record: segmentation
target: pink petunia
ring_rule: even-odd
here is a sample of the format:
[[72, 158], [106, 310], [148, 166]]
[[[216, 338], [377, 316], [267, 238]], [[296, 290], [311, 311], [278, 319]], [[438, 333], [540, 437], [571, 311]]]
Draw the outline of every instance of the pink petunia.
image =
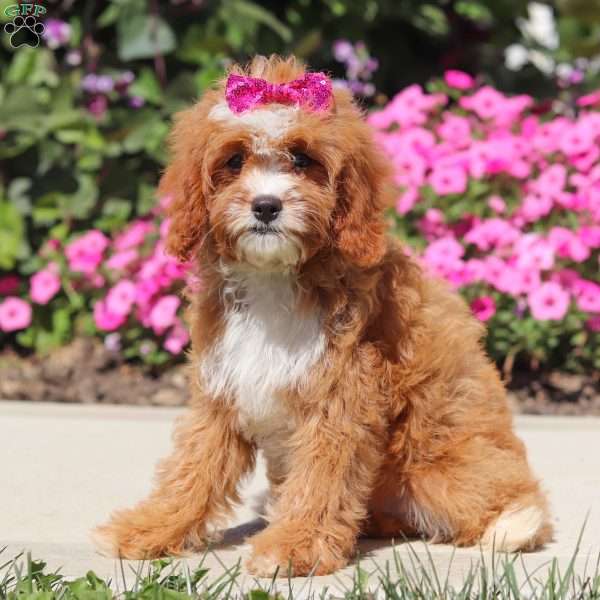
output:
[[61, 282], [54, 268], [48, 267], [34, 274], [30, 280], [30, 296], [33, 302], [43, 305], [47, 304], [58, 292], [61, 287]]
[[595, 333], [600, 332], [600, 314], [599, 316], [595, 316], [591, 318], [586, 321], [586, 326], [590, 331], [595, 332]]
[[16, 293], [19, 287], [20, 283], [19, 278], [15, 275], [8, 275], [0, 277], [0, 295], [8, 296]]
[[10, 296], [0, 303], [0, 330], [7, 332], [11, 332], [21, 330], [26, 328], [31, 324], [32, 312], [31, 306], [23, 300], [16, 297]]
[[416, 188], [411, 187], [405, 191], [397, 198], [396, 203], [396, 210], [400, 215], [404, 215], [410, 212], [414, 207], [418, 201], [419, 197], [418, 192]]
[[105, 305], [108, 312], [116, 315], [125, 316], [129, 314], [135, 301], [136, 295], [136, 286], [131, 280], [121, 280], [114, 287], [109, 290], [105, 300]]
[[69, 263], [69, 267], [72, 271], [85, 273], [89, 275], [93, 273], [100, 264], [103, 258], [103, 253], [108, 245], [109, 241], [104, 234], [97, 230], [90, 230], [85, 234], [67, 245], [65, 251]]
[[600, 90], [598, 90], [583, 96], [579, 97], [575, 103], [580, 107], [587, 107], [594, 106], [600, 104]]
[[123, 325], [126, 320], [126, 316], [117, 314], [108, 310], [105, 300], [96, 301], [94, 308], [94, 320], [98, 329], [105, 331], [114, 331]]
[[471, 303], [471, 309], [474, 314], [480, 321], [485, 322], [492, 318], [496, 312], [496, 305], [494, 299], [489, 296], [483, 296], [473, 300]]
[[137, 250], [133, 249], [129, 249], [127, 250], [119, 251], [111, 256], [106, 262], [106, 267], [112, 270], [120, 271], [124, 269], [132, 263], [138, 259], [138, 254]]
[[163, 345], [166, 350], [175, 355], [180, 354], [189, 341], [189, 336], [185, 328], [179, 319], [176, 319], [175, 324], [166, 337]]
[[459, 102], [460, 106], [475, 113], [482, 119], [489, 119], [493, 118], [504, 110], [506, 106], [506, 98], [499, 92], [495, 89], [489, 86], [484, 86], [472, 95], [462, 97]]
[[130, 225], [115, 239], [114, 246], [116, 250], [121, 251], [136, 247], [143, 243], [147, 235], [154, 230], [154, 225], [147, 221], [141, 220], [137, 220]]
[[489, 198], [487, 203], [489, 207], [493, 211], [498, 214], [503, 214], [506, 210], [506, 203], [502, 197], [498, 195], [493, 195], [489, 197]]
[[436, 168], [431, 174], [429, 178], [429, 182], [436, 193], [441, 196], [453, 194], [460, 194], [465, 192], [467, 188], [467, 176], [463, 169], [458, 167], [447, 167], [443, 168]]
[[553, 282], [546, 282], [528, 295], [528, 303], [532, 316], [537, 320], [559, 320], [563, 319], [569, 309], [570, 299], [568, 292], [557, 283]]
[[151, 326], [155, 333], [159, 335], [174, 324], [178, 308], [179, 308], [180, 302], [179, 298], [173, 295], [167, 295], [159, 299], [152, 308], [149, 315], [149, 321]]
[[444, 74], [444, 80], [448, 86], [460, 90], [466, 90], [474, 87], [475, 81], [473, 77], [467, 73], [459, 70], [447, 70]]
[[582, 311], [596, 313], [600, 313], [600, 285], [588, 280], [581, 279], [576, 282], [573, 287], [577, 305]]

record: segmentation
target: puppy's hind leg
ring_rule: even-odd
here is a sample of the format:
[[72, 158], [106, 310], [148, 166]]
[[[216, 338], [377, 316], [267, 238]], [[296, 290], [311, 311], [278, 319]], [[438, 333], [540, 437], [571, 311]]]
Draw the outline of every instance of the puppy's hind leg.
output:
[[460, 546], [479, 545], [501, 551], [535, 550], [551, 540], [552, 530], [546, 499], [529, 468], [524, 452], [516, 440], [513, 446], [507, 445], [501, 448], [482, 437], [476, 437], [453, 446], [452, 452], [426, 465], [415, 465], [409, 476], [410, 518], [419, 533], [437, 542], [450, 542]]
[[93, 534], [94, 542], [104, 554], [138, 559], [181, 554], [189, 547], [197, 546], [203, 542], [208, 522], [218, 520], [229, 512], [231, 503], [238, 500], [237, 491], [238, 480], [254, 465], [254, 450], [237, 432], [233, 413], [209, 403], [202, 403], [183, 416], [174, 431], [174, 451], [158, 467], [155, 486], [149, 497], [130, 509], [119, 510], [112, 515], [108, 523], [97, 528]]

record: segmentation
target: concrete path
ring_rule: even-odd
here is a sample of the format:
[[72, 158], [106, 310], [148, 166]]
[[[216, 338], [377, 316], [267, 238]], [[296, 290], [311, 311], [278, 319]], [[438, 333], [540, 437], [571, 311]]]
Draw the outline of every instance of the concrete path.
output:
[[[89, 540], [89, 530], [105, 519], [113, 508], [131, 505], [149, 491], [155, 461], [169, 451], [171, 425], [179, 410], [153, 408], [35, 404], [0, 401], [0, 546], [9, 545], [0, 562], [23, 550], [30, 550], [35, 558], [41, 558], [70, 576], [79, 576], [92, 569], [101, 576], [121, 578], [118, 562], [97, 556]], [[518, 417], [517, 428], [528, 447], [531, 463], [549, 492], [556, 523], [556, 541], [543, 551], [524, 556], [524, 563], [529, 573], [537, 568], [546, 569], [551, 559], [556, 557], [563, 570], [573, 554], [586, 514], [590, 512], [576, 564], [577, 571], [593, 570], [600, 551], [600, 418]], [[216, 575], [248, 554], [242, 539], [259, 526], [251, 509], [252, 500], [265, 486], [264, 468], [260, 464], [256, 474], [246, 486], [244, 503], [226, 534], [226, 543], [205, 559]], [[427, 562], [429, 552], [440, 573], [445, 575], [451, 562], [450, 580], [458, 583], [472, 564], [481, 557], [479, 549], [460, 549], [455, 552], [449, 546], [418, 543], [411, 544], [414, 554]], [[361, 566], [368, 571], [393, 559], [392, 542], [361, 542]], [[338, 590], [346, 586], [354, 569], [349, 568], [333, 577], [315, 578], [311, 585], [313, 590], [327, 586]], [[405, 559], [411, 553], [407, 544], [399, 544], [395, 550]], [[292, 580], [296, 590], [304, 589], [305, 580]], [[246, 574], [243, 585], [251, 585], [252, 579]], [[199, 558], [191, 558], [189, 563], [194, 567]]]

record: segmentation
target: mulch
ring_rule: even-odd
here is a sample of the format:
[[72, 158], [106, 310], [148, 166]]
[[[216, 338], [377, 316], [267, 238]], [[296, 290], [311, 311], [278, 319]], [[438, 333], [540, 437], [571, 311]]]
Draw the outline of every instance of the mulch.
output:
[[[130, 404], [135, 405], [182, 406], [187, 403], [189, 396], [185, 366], [181, 365], [170, 368], [159, 375], [141, 367], [126, 363], [119, 355], [108, 350], [97, 340], [82, 338], [43, 357], [23, 357], [9, 351], [0, 354], [0, 399], [78, 403]], [[508, 383], [509, 397], [516, 413], [527, 414], [582, 415], [600, 415], [600, 374], [580, 375], [558, 372], [529, 372], [515, 372]]]

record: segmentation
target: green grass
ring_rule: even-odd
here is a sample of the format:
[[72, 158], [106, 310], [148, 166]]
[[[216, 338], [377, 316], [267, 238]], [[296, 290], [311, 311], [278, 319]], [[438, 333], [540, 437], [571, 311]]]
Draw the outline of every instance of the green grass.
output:
[[[468, 572], [459, 586], [450, 585], [451, 564], [447, 573], [436, 572], [431, 554], [423, 561], [410, 546], [408, 558], [402, 559], [396, 551], [394, 559], [383, 567], [365, 561], [356, 566], [351, 580], [338, 579], [335, 589], [320, 589], [310, 577], [299, 583], [294, 581], [293, 590], [285, 579], [258, 582], [242, 574], [240, 561], [217, 577], [211, 577], [210, 571], [203, 566], [203, 560], [192, 570], [185, 561], [161, 560], [144, 563], [127, 576], [125, 563], [119, 562], [120, 576], [113, 580], [102, 580], [90, 570], [84, 577], [69, 579], [56, 572], [48, 570], [45, 563], [22, 554], [0, 565], [0, 600], [153, 600], [226, 599], [241, 598], [246, 600], [364, 599], [421, 600], [432, 599], [447, 600], [564, 600], [600, 600], [600, 555], [588, 575], [575, 574], [574, 566], [577, 550], [566, 569], [561, 573], [556, 560], [530, 574], [521, 555], [492, 555], [490, 559], [481, 558]], [[244, 578], [244, 590], [240, 584]]]

